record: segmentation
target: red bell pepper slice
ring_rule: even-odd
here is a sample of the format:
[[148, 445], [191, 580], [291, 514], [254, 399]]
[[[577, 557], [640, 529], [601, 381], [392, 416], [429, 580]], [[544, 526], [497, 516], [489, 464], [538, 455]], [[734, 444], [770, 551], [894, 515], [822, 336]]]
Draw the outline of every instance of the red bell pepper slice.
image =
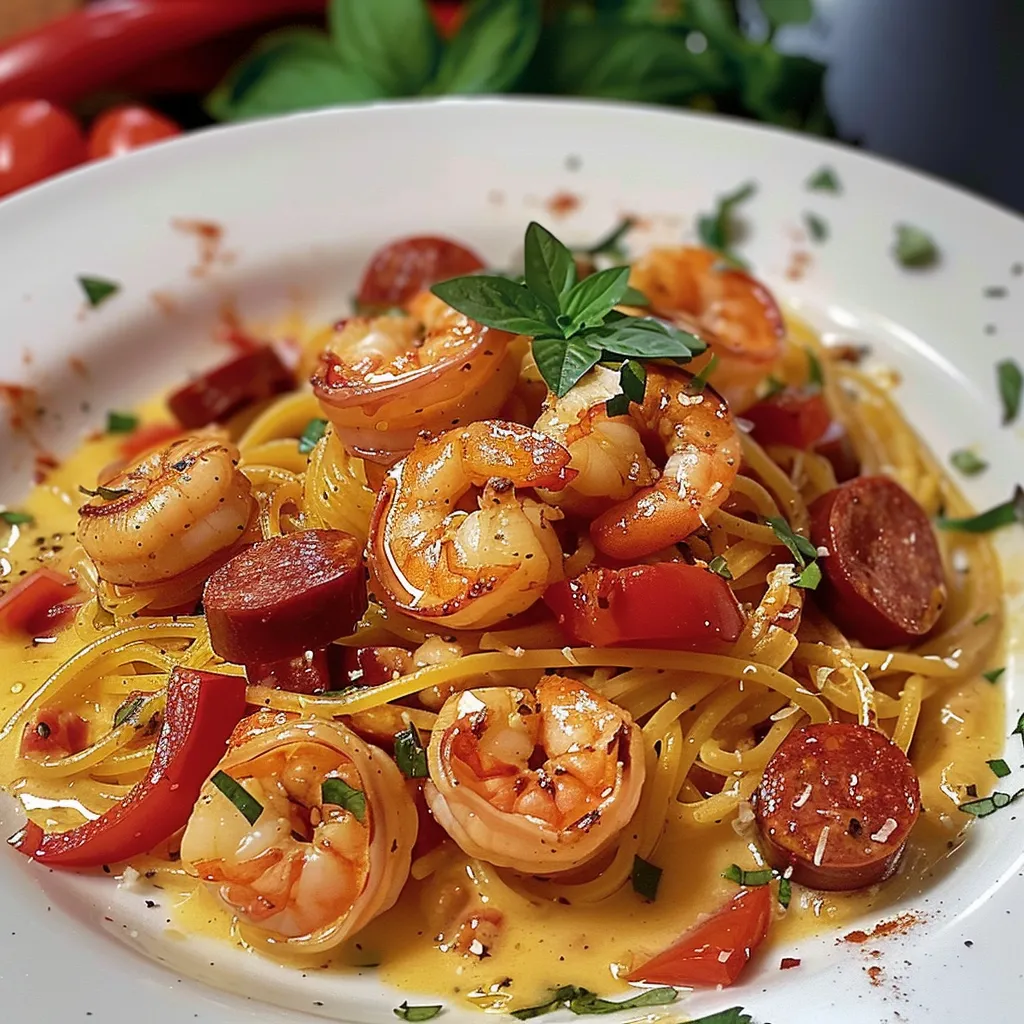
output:
[[0, 634], [22, 634], [33, 637], [50, 635], [62, 626], [75, 610], [71, 602], [78, 592], [78, 585], [68, 577], [45, 567], [40, 567], [27, 575], [0, 598]]
[[96, 819], [64, 832], [46, 833], [32, 821], [8, 841], [17, 851], [48, 866], [73, 868], [95, 867], [124, 860], [150, 850], [186, 824], [204, 782], [224, 755], [232, 730], [246, 712], [244, 678], [180, 668], [174, 668], [169, 679], [164, 723], [157, 741], [154, 759], [145, 778], [118, 804]]

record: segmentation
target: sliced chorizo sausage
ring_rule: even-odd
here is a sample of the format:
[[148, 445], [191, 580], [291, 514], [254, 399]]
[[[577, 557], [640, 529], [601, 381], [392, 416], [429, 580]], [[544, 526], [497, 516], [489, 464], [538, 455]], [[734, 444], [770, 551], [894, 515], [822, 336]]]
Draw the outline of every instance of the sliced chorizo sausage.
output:
[[211, 576], [204, 591], [204, 606], [214, 651], [226, 660], [266, 671], [266, 666], [327, 648], [335, 639], [349, 634], [368, 606], [361, 543], [345, 532], [333, 530], [309, 530], [266, 540], [238, 554]]
[[829, 552], [820, 562], [824, 575], [818, 598], [843, 631], [871, 646], [888, 646], [911, 643], [927, 634], [939, 620], [947, 594], [943, 563], [933, 529], [926, 513], [902, 487], [886, 476], [859, 477], [819, 497], [810, 508], [812, 543]]
[[367, 266], [357, 294], [357, 303], [361, 310], [371, 311], [403, 305], [416, 294], [438, 282], [480, 270], [486, 265], [475, 252], [460, 244], [445, 238], [432, 236], [417, 236], [394, 241], [376, 252]]
[[828, 890], [853, 890], [880, 882], [893, 873], [921, 808], [918, 776], [906, 755], [883, 734], [874, 729], [856, 724], [832, 722], [809, 725], [792, 731], [770, 760], [752, 802], [767, 856], [780, 872], [791, 868], [793, 881], [814, 888]]
[[239, 356], [206, 372], [173, 393], [168, 400], [168, 406], [181, 425], [188, 429], [194, 429], [218, 422], [222, 422], [251, 404], [294, 389], [295, 383], [292, 375], [270, 345], [262, 345], [257, 349]]

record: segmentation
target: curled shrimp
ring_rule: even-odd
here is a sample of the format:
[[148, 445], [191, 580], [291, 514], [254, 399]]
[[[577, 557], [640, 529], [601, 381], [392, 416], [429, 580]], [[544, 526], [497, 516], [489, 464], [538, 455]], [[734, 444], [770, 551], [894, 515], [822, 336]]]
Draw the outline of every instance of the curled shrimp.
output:
[[79, 509], [78, 539], [103, 579], [117, 585], [145, 585], [159, 583], [208, 566], [211, 572], [232, 551], [244, 534], [257, 509], [249, 481], [238, 468], [239, 452], [232, 443], [211, 438], [187, 437], [143, 454], [103, 481], [102, 490]]
[[233, 778], [262, 808], [253, 825], [211, 780], [204, 785], [184, 833], [181, 849], [183, 863], [236, 915], [251, 940], [286, 944], [300, 952], [317, 952], [334, 947], [394, 904], [407, 879], [417, 831], [417, 812], [399, 769], [381, 750], [366, 743], [340, 723], [263, 710], [239, 724], [218, 770]]
[[515, 336], [485, 327], [448, 306], [427, 291], [409, 301], [406, 315], [352, 318], [344, 322], [330, 340], [311, 379], [322, 408], [345, 447], [362, 457], [389, 464], [410, 450], [422, 431], [436, 432], [495, 415], [515, 385], [521, 356], [509, 346]]
[[639, 801], [646, 772], [640, 731], [627, 713], [582, 683], [560, 675], [543, 676], [533, 692], [516, 688], [477, 688], [450, 697], [439, 715], [428, 749], [430, 779], [424, 791], [434, 817], [466, 853], [494, 864], [532, 874], [556, 873], [581, 866], [603, 850], [630, 821]]
[[668, 459], [656, 482], [636, 490], [630, 497], [613, 505], [591, 522], [590, 533], [595, 546], [605, 554], [625, 562], [643, 558], [682, 540], [698, 528], [727, 499], [739, 468], [741, 457], [741, 438], [725, 401], [712, 387], [692, 388], [693, 376], [682, 371], [652, 366], [648, 370], [644, 401], [630, 405], [629, 416], [639, 429], [654, 434], [663, 446]]
[[576, 514], [594, 515], [616, 502], [630, 497], [638, 488], [652, 483], [658, 477], [647, 455], [637, 426], [628, 416], [610, 417], [605, 412], [605, 402], [621, 392], [618, 372], [596, 365], [560, 399], [550, 393], [534, 429], [565, 446], [571, 455], [570, 467], [578, 474], [560, 491], [539, 491], [544, 500]]
[[698, 373], [714, 353], [717, 357], [714, 378], [715, 386], [737, 412], [755, 402], [757, 389], [782, 354], [785, 330], [783, 317], [771, 293], [763, 284], [744, 272], [722, 265], [722, 257], [712, 251], [693, 247], [654, 249], [632, 265], [630, 284], [643, 292], [649, 299], [652, 311], [701, 336], [709, 345], [709, 352], [691, 364]]
[[[566, 469], [570, 454], [559, 444], [516, 423], [484, 420], [418, 443], [411, 453], [388, 471], [379, 493], [370, 524], [368, 563], [378, 596], [409, 615], [453, 628], [483, 628], [527, 609], [562, 572], [562, 552], [551, 523], [562, 514], [545, 504], [518, 496], [514, 488], [545, 486], [557, 490], [570, 476]], [[461, 510], [460, 505], [473, 488], [481, 488], [476, 511]]]

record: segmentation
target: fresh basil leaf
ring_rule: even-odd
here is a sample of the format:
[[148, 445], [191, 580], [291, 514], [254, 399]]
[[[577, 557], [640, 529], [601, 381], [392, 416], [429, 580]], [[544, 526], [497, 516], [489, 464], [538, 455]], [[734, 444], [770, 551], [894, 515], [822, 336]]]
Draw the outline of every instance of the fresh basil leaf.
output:
[[31, 514], [9, 510], [4, 510], [0, 512], [0, 520], [10, 525], [31, 525], [36, 521]]
[[1010, 500], [974, 516], [962, 518], [952, 518], [940, 517], [936, 524], [939, 529], [975, 533], [985, 533], [1015, 523], [1024, 523], [1024, 491], [1019, 484]]
[[565, 316], [570, 317], [575, 330], [598, 326], [603, 323], [605, 317], [621, 300], [627, 288], [630, 269], [624, 266], [606, 269], [593, 274], [574, 285], [565, 297], [562, 308]]
[[821, 243], [827, 240], [829, 236], [829, 225], [821, 216], [813, 212], [807, 211], [804, 215], [804, 221], [811, 239], [814, 243]]
[[805, 349], [808, 363], [808, 371], [807, 382], [810, 387], [820, 390], [824, 385], [824, 373], [822, 365], [817, 355], [810, 347]]
[[209, 781], [227, 798], [246, 819], [250, 825], [255, 825], [263, 811], [263, 807], [239, 782], [222, 770], [217, 770]]
[[94, 490], [92, 490], [80, 485], [78, 491], [90, 497], [99, 497], [108, 502], [115, 501], [124, 496], [132, 493], [131, 488], [111, 488], [103, 486], [99, 486]]
[[773, 30], [787, 24], [803, 24], [809, 22], [814, 14], [812, 0], [759, 0], [759, 5]]
[[707, 567], [710, 571], [715, 573], [726, 580], [731, 580], [734, 578], [725, 558], [721, 555], [717, 555], [712, 558]]
[[601, 359], [601, 351], [579, 338], [562, 339], [554, 338], [535, 338], [532, 346], [534, 358], [541, 375], [557, 397], [563, 397], [576, 382]]
[[531, 222], [526, 230], [524, 250], [525, 284], [535, 297], [547, 306], [553, 317], [565, 311], [566, 300], [576, 284], [576, 266], [571, 251], [549, 231], [537, 222]]
[[328, 420], [320, 418], [313, 418], [307, 424], [298, 441], [298, 450], [300, 454], [310, 454], [326, 433], [328, 425]]
[[790, 879], [783, 877], [779, 879], [778, 892], [778, 902], [785, 910], [790, 905], [792, 894], [792, 887]]
[[473, 0], [468, 6], [462, 25], [443, 53], [434, 80], [425, 90], [435, 94], [497, 93], [508, 90], [518, 81], [535, 51], [541, 32], [541, 0]]
[[817, 561], [811, 561], [806, 566], [799, 574], [793, 585], [800, 588], [814, 590], [820, 584], [822, 577], [821, 569]]
[[690, 1021], [689, 1024], [752, 1024], [752, 1018], [748, 1013], [747, 1015], [741, 1007], [734, 1007], [726, 1010], [717, 1012], [699, 1019]]
[[396, 733], [394, 737], [394, 750], [396, 763], [404, 775], [408, 778], [424, 778], [428, 776], [428, 769], [426, 753], [421, 741], [418, 730], [415, 726], [409, 725], [407, 729]]
[[627, 257], [622, 243], [624, 238], [636, 225], [636, 218], [627, 215], [608, 233], [591, 246], [577, 251], [589, 256], [595, 256], [604, 255], [617, 260], [623, 260]]
[[999, 667], [982, 673], [982, 677], [992, 684], [997, 683], [1000, 678], [1005, 672], [1005, 666], [1003, 667]]
[[693, 377], [686, 390], [693, 395], [702, 393], [708, 383], [709, 378], [717, 363], [717, 354], [713, 353], [708, 361], [698, 374]]
[[1024, 741], [1024, 713], [1019, 718], [1015, 729], [1011, 732], [1011, 736], [1017, 734], [1021, 735], [1023, 743]]
[[1001, 759], [995, 759], [987, 760], [986, 763], [997, 778], [1005, 778], [1011, 774], [1011, 770], [1005, 760]]
[[79, 276], [77, 280], [84, 294], [90, 308], [97, 308], [114, 296], [121, 290], [121, 285], [115, 282], [97, 277], [85, 276]]
[[606, 400], [605, 405], [605, 412], [608, 417], [615, 417], [629, 414], [630, 400], [624, 393], [619, 393]]
[[334, 46], [346, 66], [359, 68], [392, 97], [418, 93], [433, 77], [441, 50], [440, 40], [426, 4], [420, 0], [329, 0], [328, 25]]
[[738, 864], [732, 864], [722, 873], [722, 877], [739, 885], [747, 887], [755, 887], [768, 884], [774, 877], [773, 869], [748, 870], [742, 869]]
[[582, 1015], [607, 1014], [629, 1009], [635, 1009], [651, 1006], [666, 1005], [678, 1000], [678, 991], [672, 987], [665, 986], [646, 990], [635, 996], [619, 1001], [613, 1001], [600, 998], [594, 993], [582, 988], [577, 989], [576, 993], [568, 1002], [568, 1007], [573, 1014]]
[[572, 985], [567, 985], [552, 991], [552, 996], [550, 1000], [544, 1003], [534, 1006], [511, 1011], [511, 1016], [521, 1020], [527, 1020], [559, 1009], [580, 992], [584, 991]]
[[732, 252], [732, 245], [735, 235], [735, 227], [733, 221], [733, 214], [737, 206], [749, 199], [756, 191], [756, 184], [751, 181], [741, 186], [732, 193], [719, 197], [716, 208], [712, 213], [701, 215], [698, 220], [698, 233], [701, 241], [704, 246], [719, 253], [728, 260], [739, 265], [745, 265], [741, 259]]
[[635, 854], [631, 876], [633, 890], [645, 899], [651, 902], [656, 900], [663, 869]]
[[959, 809], [965, 813], [980, 818], [986, 817], [1024, 797], [1024, 788], [1011, 795], [1003, 792], [997, 791], [986, 797], [959, 804]]
[[346, 66], [324, 33], [303, 29], [291, 29], [269, 35], [227, 75], [206, 100], [206, 110], [218, 121], [234, 121], [271, 116], [339, 104], [360, 102], [384, 98], [386, 92], [357, 66]]
[[838, 193], [842, 192], [842, 186], [836, 173], [830, 166], [823, 166], [808, 179], [805, 186], [808, 190]]
[[1007, 359], [998, 363], [996, 368], [999, 391], [1003, 410], [1002, 422], [1004, 426], [1016, 420], [1020, 410], [1022, 391], [1024, 387], [1024, 376], [1018, 364], [1012, 359]]
[[619, 303], [626, 306], [642, 307], [646, 307], [650, 305], [650, 300], [644, 293], [632, 286], [627, 286]]
[[442, 1004], [424, 1005], [409, 1005], [406, 1000], [398, 1007], [393, 1009], [393, 1013], [401, 1019], [411, 1022], [421, 1022], [433, 1019], [439, 1015], [444, 1008]]
[[644, 401], [646, 382], [646, 371], [643, 365], [633, 360], [628, 360], [620, 367], [620, 385], [623, 392], [631, 402], [640, 404]]
[[823, 99], [823, 85], [826, 66], [818, 61], [805, 57], [784, 54], [771, 46], [767, 45], [747, 49], [737, 64], [741, 101], [748, 111], [760, 119], [776, 125], [830, 134], [831, 123]]
[[139, 419], [136, 415], [129, 413], [124, 413], [111, 410], [107, 415], [107, 424], [106, 429], [107, 433], [112, 433], [116, 434], [125, 433], [131, 433], [138, 425]]
[[364, 822], [366, 815], [366, 797], [364, 792], [351, 786], [341, 778], [331, 777], [324, 780], [321, 785], [321, 797], [323, 803], [337, 806], [351, 813], [360, 822]]
[[782, 544], [790, 551], [799, 566], [803, 567], [817, 557], [817, 549], [807, 538], [795, 533], [785, 519], [780, 517], [770, 517], [766, 521]]
[[113, 720], [113, 727], [117, 728], [134, 718], [144, 703], [145, 697], [139, 696], [132, 699], [126, 700], [116, 711]]
[[896, 259], [902, 266], [909, 268], [925, 268], [937, 263], [939, 251], [932, 237], [921, 229], [908, 224], [896, 224], [896, 238], [893, 251]]
[[973, 625], [978, 626], [991, 619], [992, 615], [990, 612], [984, 612], [973, 620]]
[[960, 449], [950, 454], [950, 463], [962, 473], [967, 476], [974, 476], [986, 470], [989, 464], [969, 449]]
[[652, 359], [667, 358], [685, 360], [704, 351], [707, 345], [695, 335], [677, 329], [659, 320], [648, 317], [630, 317], [614, 318], [610, 316], [604, 324], [587, 330], [581, 335], [594, 345], [621, 356]]
[[430, 291], [454, 308], [484, 325], [522, 335], [561, 335], [561, 331], [551, 314], [533, 293], [522, 285], [501, 276], [480, 274], [455, 278], [433, 285]]

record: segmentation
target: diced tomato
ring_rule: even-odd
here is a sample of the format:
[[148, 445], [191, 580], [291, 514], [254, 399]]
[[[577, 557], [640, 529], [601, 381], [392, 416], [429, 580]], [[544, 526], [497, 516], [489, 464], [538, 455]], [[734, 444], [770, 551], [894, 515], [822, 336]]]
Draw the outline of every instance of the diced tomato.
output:
[[782, 445], [807, 450], [823, 437], [831, 425], [831, 417], [827, 406], [820, 392], [787, 389], [758, 403], [744, 412], [743, 417], [753, 423], [753, 436], [761, 445]]
[[77, 753], [88, 746], [88, 733], [89, 729], [87, 721], [77, 714], [68, 710], [54, 707], [42, 708], [24, 728], [21, 743], [21, 755], [65, 756]]
[[619, 569], [590, 568], [573, 580], [556, 582], [543, 595], [570, 643], [600, 647], [630, 645], [667, 647], [712, 652], [736, 641], [745, 623], [735, 596], [723, 578], [704, 568], [675, 561]]
[[628, 980], [657, 984], [691, 987], [732, 985], [767, 934], [771, 918], [773, 895], [771, 885], [743, 889], [724, 907], [688, 932], [673, 945], [631, 973]]
[[120, 446], [120, 452], [127, 459], [131, 459], [154, 448], [159, 447], [182, 434], [182, 430], [179, 425], [170, 423], [151, 423], [138, 426], [127, 436]]
[[40, 567], [27, 575], [0, 598], [0, 633], [25, 635], [31, 637], [49, 636], [59, 630], [74, 613], [73, 599], [78, 593], [78, 585], [70, 578], [45, 567]]

